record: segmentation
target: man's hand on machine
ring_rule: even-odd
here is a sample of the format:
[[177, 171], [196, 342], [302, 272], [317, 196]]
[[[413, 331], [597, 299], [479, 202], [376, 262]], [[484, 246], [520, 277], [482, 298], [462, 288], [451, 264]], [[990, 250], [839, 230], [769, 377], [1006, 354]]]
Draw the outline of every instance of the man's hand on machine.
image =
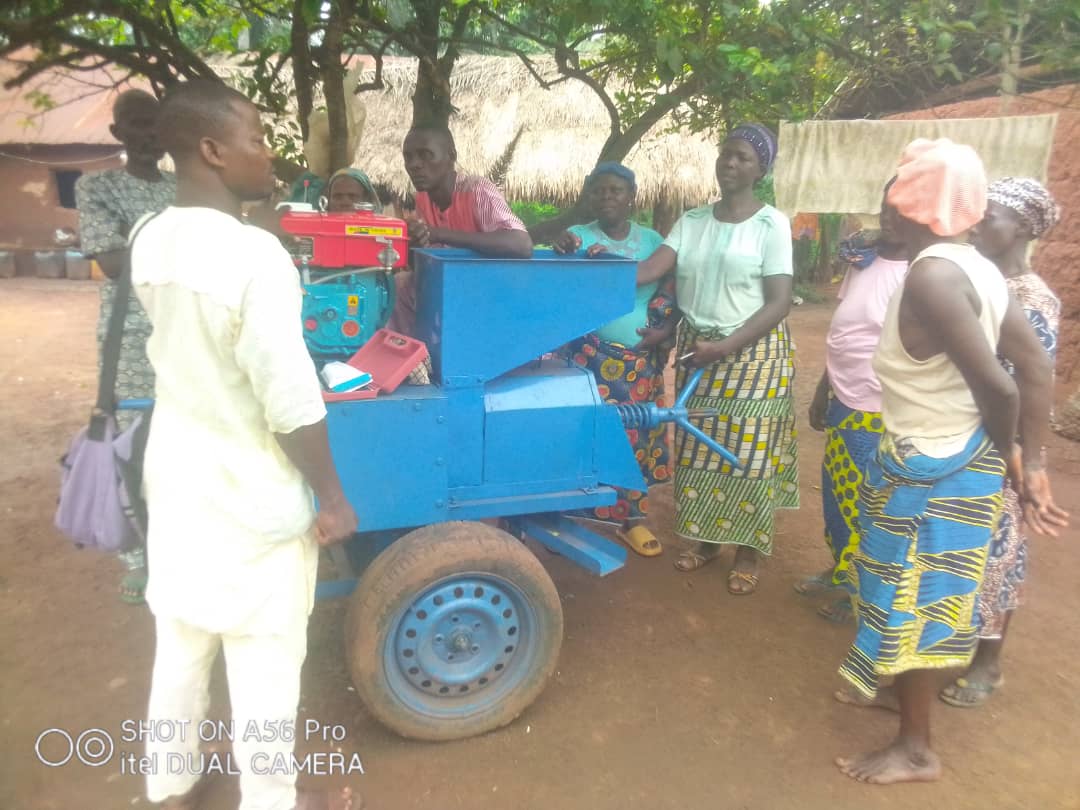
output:
[[341, 494], [332, 498], [320, 499], [318, 512], [315, 524], [316, 540], [320, 546], [330, 546], [346, 540], [354, 534], [358, 527], [358, 518], [345, 496]]
[[431, 242], [431, 229], [429, 225], [422, 220], [414, 216], [407, 216], [405, 218], [411, 243], [416, 247], [427, 247]]

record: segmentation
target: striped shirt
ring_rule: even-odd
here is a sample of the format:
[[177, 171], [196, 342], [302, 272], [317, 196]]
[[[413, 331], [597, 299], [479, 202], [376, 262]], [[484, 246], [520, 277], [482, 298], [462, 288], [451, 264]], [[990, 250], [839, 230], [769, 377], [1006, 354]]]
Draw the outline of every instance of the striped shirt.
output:
[[521, 220], [515, 216], [498, 188], [488, 179], [458, 172], [449, 207], [444, 210], [434, 203], [428, 192], [417, 192], [416, 197], [416, 212], [429, 226], [470, 233], [488, 233], [503, 230], [526, 230]]

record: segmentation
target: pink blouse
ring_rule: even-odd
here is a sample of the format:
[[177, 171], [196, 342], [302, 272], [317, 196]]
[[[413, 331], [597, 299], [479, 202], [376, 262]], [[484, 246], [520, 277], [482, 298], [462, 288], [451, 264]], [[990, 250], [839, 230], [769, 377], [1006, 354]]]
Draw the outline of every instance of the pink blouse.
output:
[[908, 267], [908, 261], [890, 261], [878, 257], [867, 267], [861, 270], [853, 268], [848, 271], [839, 293], [840, 301], [832, 318], [827, 338], [826, 364], [830, 383], [835, 394], [844, 405], [856, 410], [876, 413], [881, 411], [881, 388], [870, 363], [879, 341], [886, 310], [891, 297], [902, 286]]

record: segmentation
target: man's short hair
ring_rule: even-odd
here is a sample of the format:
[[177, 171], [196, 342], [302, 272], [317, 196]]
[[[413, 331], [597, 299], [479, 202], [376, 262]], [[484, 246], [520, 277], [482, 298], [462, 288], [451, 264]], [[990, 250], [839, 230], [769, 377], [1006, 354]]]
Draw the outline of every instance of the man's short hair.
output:
[[448, 126], [442, 124], [429, 122], [423, 122], [412, 125], [409, 132], [420, 132], [429, 133], [445, 140], [450, 149], [456, 153], [456, 145], [452, 134]]
[[173, 85], [166, 93], [162, 101], [158, 122], [159, 140], [164, 147], [174, 158], [186, 156], [196, 152], [202, 139], [207, 137], [221, 139], [235, 120], [238, 105], [252, 103], [245, 95], [220, 81], [200, 79]]
[[148, 106], [157, 107], [158, 101], [156, 97], [142, 89], [129, 89], [118, 95], [112, 109], [113, 122], [117, 123], [127, 115], [138, 109]]

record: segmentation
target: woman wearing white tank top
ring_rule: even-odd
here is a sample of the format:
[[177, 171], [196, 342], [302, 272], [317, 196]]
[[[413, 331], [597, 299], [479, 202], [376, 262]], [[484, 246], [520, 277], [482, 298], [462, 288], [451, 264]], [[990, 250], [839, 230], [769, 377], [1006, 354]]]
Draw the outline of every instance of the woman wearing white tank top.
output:
[[[881, 784], [938, 779], [941, 763], [929, 746], [931, 703], [939, 687], [939, 670], [968, 666], [976, 648], [975, 606], [993, 528], [1001, 506], [1001, 489], [1006, 468], [1025, 498], [1025, 512], [1033, 530], [1050, 532], [1066, 523], [1065, 514], [1054, 504], [1039, 452], [1049, 418], [1051, 375], [1044, 350], [995, 267], [967, 244], [969, 230], [981, 219], [986, 206], [987, 185], [982, 162], [972, 148], [944, 140], [913, 142], [905, 151], [887, 201], [900, 212], [899, 232], [913, 261], [903, 288], [891, 300], [874, 366], [881, 383], [885, 436], [863, 476], [861, 525], [862, 538], [848, 574], [856, 589], [857, 637], [840, 670], [854, 691], [837, 693], [842, 701], [859, 705], [899, 705], [900, 721], [898, 737], [882, 750], [836, 761], [843, 772], [856, 780]], [[1015, 366], [1015, 382], [997, 360], [997, 350]], [[881, 678], [896, 679], [890, 693], [880, 687]], [[1013, 442], [1019, 434], [1024, 451]]]

